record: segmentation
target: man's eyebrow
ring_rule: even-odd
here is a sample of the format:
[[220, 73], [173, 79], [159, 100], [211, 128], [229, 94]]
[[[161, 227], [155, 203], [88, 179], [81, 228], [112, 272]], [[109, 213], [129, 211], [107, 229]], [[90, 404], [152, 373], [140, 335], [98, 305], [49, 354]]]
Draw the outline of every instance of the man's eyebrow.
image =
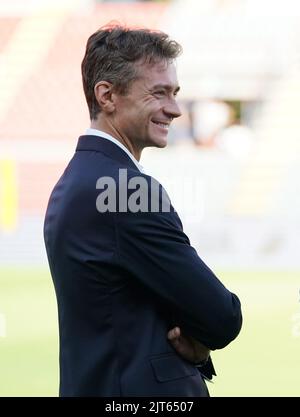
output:
[[166, 84], [157, 84], [152, 87], [152, 91], [153, 90], [161, 88], [164, 89], [168, 91], [173, 91], [173, 89], [176, 94], [180, 89], [180, 86], [176, 86], [175, 89], [172, 85]]

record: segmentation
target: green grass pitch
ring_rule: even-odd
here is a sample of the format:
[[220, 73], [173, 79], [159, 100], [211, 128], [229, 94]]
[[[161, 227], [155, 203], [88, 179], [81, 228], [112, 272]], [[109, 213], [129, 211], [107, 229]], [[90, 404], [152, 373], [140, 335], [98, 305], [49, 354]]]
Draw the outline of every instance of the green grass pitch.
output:
[[[212, 396], [300, 396], [300, 304], [299, 300], [300, 272], [269, 271], [245, 272], [218, 271], [218, 276], [230, 290], [238, 294], [243, 305], [244, 324], [240, 336], [224, 350], [211, 352], [218, 375], [208, 387]], [[0, 316], [2, 320], [2, 328], [0, 332], [0, 396], [58, 396], [58, 341], [56, 301], [52, 282], [47, 268], [41, 269], [18, 268], [6, 269], [1, 268], [0, 273]]]

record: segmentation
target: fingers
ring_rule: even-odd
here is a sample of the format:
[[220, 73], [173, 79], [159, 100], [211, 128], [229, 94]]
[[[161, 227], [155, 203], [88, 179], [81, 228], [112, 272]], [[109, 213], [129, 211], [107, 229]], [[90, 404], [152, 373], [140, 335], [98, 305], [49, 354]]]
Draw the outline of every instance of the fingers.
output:
[[181, 329], [177, 326], [168, 331], [167, 336], [170, 343], [177, 353], [185, 359], [194, 363], [201, 362], [205, 360], [209, 357], [210, 351], [205, 345], [198, 341], [193, 338], [193, 337], [182, 334]]
[[181, 337], [181, 331], [179, 327], [175, 327], [169, 331], [167, 336], [170, 342], [173, 347], [178, 353], [183, 355], [186, 348], [184, 343]]
[[167, 336], [170, 341], [174, 341], [180, 337], [181, 333], [180, 328], [178, 327], [176, 327], [172, 329], [168, 332]]

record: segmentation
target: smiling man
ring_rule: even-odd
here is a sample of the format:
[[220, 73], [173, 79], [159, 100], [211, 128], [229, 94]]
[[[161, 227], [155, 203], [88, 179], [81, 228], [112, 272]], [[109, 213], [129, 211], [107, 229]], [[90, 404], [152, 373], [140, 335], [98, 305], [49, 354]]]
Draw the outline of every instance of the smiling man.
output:
[[126, 86], [128, 90], [126, 94], [120, 94], [111, 82], [104, 80], [97, 82], [94, 89], [97, 102], [102, 110], [96, 120], [92, 120], [91, 127], [109, 133], [127, 148], [136, 160], [140, 160], [142, 150], [146, 147], [151, 146], [162, 147], [166, 146], [167, 142], [168, 129], [173, 119], [181, 115], [178, 105], [176, 101], [176, 96], [179, 89], [177, 78], [175, 65], [173, 62], [163, 61], [146, 62], [142, 59], [135, 64], [136, 75], [136, 79], [130, 86], [130, 80]]
[[210, 355], [211, 350], [224, 348], [238, 335], [242, 322], [239, 298], [226, 288], [200, 258], [183, 232], [181, 222], [162, 186], [144, 172], [139, 162], [143, 148], [151, 146], [162, 148], [167, 145], [168, 130], [172, 120], [181, 114], [176, 99], [179, 88], [174, 61], [182, 51], [180, 45], [165, 34], [144, 29], [134, 30], [119, 26], [108, 26], [100, 29], [89, 38], [82, 64], [83, 84], [91, 120], [90, 128], [79, 138], [75, 154], [52, 193], [45, 218], [44, 233], [48, 258], [58, 303], [60, 342], [60, 396], [209, 396], [204, 378], [211, 379], [214, 371]]

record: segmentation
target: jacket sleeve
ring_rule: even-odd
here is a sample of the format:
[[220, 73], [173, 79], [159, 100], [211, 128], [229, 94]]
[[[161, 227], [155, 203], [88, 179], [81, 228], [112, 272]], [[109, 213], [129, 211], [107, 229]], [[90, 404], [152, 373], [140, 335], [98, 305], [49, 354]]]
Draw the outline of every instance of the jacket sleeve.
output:
[[119, 213], [115, 218], [115, 226], [117, 245], [117, 253], [120, 266], [130, 272], [132, 276], [169, 307], [176, 318], [176, 323], [180, 326], [189, 334], [212, 350], [223, 348], [238, 336], [242, 323], [242, 316], [240, 302], [237, 296], [229, 291], [201, 259], [180, 227], [176, 213], [128, 213]]

